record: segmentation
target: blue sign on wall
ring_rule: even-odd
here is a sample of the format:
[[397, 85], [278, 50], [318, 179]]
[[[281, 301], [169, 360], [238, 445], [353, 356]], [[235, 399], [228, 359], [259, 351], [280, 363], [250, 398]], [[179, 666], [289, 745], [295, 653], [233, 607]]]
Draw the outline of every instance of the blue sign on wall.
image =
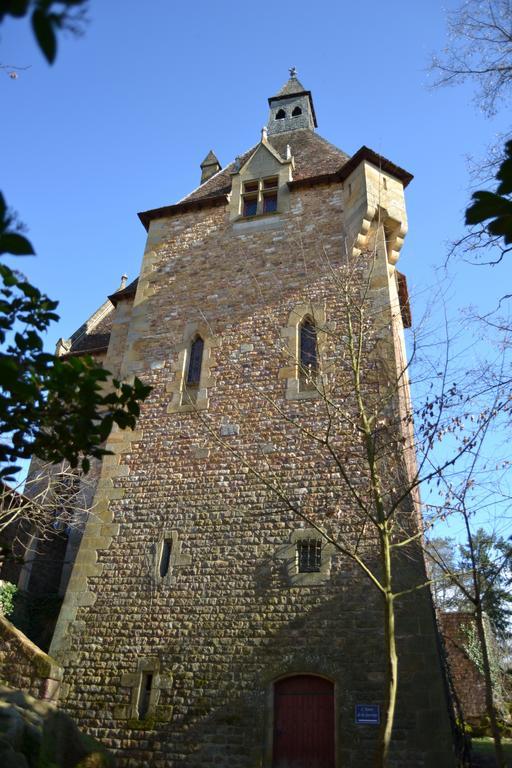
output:
[[380, 723], [380, 705], [365, 705], [359, 704], [355, 706], [355, 720], [356, 724], [379, 725]]

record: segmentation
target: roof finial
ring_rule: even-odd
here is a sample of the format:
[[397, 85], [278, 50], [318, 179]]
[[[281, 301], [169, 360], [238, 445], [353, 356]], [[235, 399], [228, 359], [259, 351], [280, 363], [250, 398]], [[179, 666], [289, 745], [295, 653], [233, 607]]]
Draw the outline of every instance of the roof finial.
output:
[[263, 127], [261, 130], [261, 141], [267, 141], [268, 132], [267, 131], [267, 126], [263, 126]]
[[127, 274], [123, 274], [121, 277], [121, 281], [120, 286], [118, 290], [121, 290], [125, 288], [128, 277], [128, 275]]
[[292, 78], [296, 78], [297, 76], [296, 66], [291, 66], [293, 67], [289, 68], [290, 77]]

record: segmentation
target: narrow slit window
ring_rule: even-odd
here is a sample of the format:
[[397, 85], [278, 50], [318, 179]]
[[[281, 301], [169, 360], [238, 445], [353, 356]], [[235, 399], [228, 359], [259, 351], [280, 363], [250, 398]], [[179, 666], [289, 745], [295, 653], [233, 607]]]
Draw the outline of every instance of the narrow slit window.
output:
[[203, 339], [199, 336], [197, 336], [192, 343], [190, 349], [190, 355], [186, 383], [188, 388], [198, 388], [200, 383], [202, 363], [204, 344]]
[[138, 719], [141, 720], [145, 718], [149, 711], [151, 692], [152, 692], [153, 678], [153, 672], [148, 672], [142, 674], [139, 692], [139, 696], [137, 708]]
[[302, 114], [302, 109], [298, 106], [294, 108], [292, 112], [292, 117], [296, 117]]
[[165, 539], [162, 545], [159, 568], [160, 577], [163, 578], [166, 576], [169, 571], [171, 554], [172, 550], [172, 539]]
[[320, 572], [321, 568], [321, 553], [322, 543], [320, 539], [308, 538], [297, 540], [297, 559], [298, 571], [301, 573], [307, 573]]
[[301, 376], [310, 379], [315, 376], [318, 371], [317, 348], [317, 336], [316, 327], [314, 321], [308, 317], [302, 323], [300, 327], [300, 372]]

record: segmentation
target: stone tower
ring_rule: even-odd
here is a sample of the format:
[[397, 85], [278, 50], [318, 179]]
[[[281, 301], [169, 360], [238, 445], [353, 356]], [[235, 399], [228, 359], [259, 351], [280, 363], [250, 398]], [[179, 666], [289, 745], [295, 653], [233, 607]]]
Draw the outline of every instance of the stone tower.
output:
[[[368, 362], [363, 372], [364, 387], [376, 408], [385, 401], [382, 418], [375, 422], [375, 441], [391, 445], [389, 423], [401, 424], [409, 402], [405, 379], [390, 397], [387, 384], [404, 365], [404, 326], [410, 322], [404, 280], [395, 267], [407, 228], [403, 191], [412, 175], [364, 146], [351, 157], [317, 135], [313, 100], [292, 72], [281, 92], [269, 99], [270, 117], [258, 143], [223, 169], [212, 151], [202, 163], [202, 185], [180, 202], [138, 214], [148, 233], [139, 279], [110, 296], [109, 322], [101, 327], [105, 366], [124, 378], [136, 374], [153, 387], [134, 432], [113, 431], [107, 444], [112, 454], [103, 460], [95, 501], [72, 574], [50, 652], [65, 666], [62, 706], [117, 753], [119, 766], [266, 768], [364, 768], [371, 764], [383, 700], [383, 627], [381, 597], [345, 549], [358, 546], [371, 563], [378, 543], [362, 522], [357, 500], [364, 496], [368, 475], [354, 423], [350, 367], [343, 346], [348, 336], [346, 307], [370, 307], [358, 327]], [[398, 612], [400, 683], [392, 762], [394, 768], [447, 768], [453, 765], [450, 726], [431, 600], [427, 590], [402, 599]], [[396, 579], [405, 586], [425, 580], [422, 558], [412, 554], [401, 565]], [[399, 513], [405, 530], [418, 530], [417, 500], [406, 498]], [[415, 462], [409, 450], [401, 447], [389, 472], [410, 473]], [[331, 453], [314, 436], [324, 435], [328, 419], [335, 426]], [[396, 446], [408, 441], [401, 431]]]

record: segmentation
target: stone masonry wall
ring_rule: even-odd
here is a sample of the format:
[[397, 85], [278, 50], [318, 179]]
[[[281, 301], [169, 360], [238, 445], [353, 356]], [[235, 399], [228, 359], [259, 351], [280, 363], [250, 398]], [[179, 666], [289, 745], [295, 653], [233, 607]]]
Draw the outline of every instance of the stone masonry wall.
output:
[[[322, 583], [291, 586], [289, 550], [292, 535], [307, 524], [286, 508], [286, 496], [335, 536], [352, 538], [362, 529], [356, 506], [325, 451], [292, 426], [295, 418], [312, 431], [325, 425], [325, 403], [317, 398], [285, 400], [290, 365], [282, 332], [297, 305], [321, 306], [325, 311], [327, 344], [322, 366], [326, 376], [337, 377], [336, 403], [349, 409], [350, 378], [344, 365], [331, 365], [345, 329], [342, 293], [333, 281], [333, 272], [357, 292], [365, 271], [347, 262], [341, 185], [330, 185], [293, 192], [290, 213], [231, 224], [226, 208], [206, 209], [152, 222], [128, 331], [121, 375], [137, 374], [153, 386], [134, 433], [113, 432], [108, 445], [116, 454], [104, 460], [94, 514], [88, 524], [55, 635], [53, 651], [66, 668], [62, 705], [87, 730], [117, 752], [119, 766], [255, 768], [272, 764], [272, 682], [282, 675], [307, 672], [328, 677], [335, 683], [337, 764], [346, 768], [367, 768], [376, 739], [376, 728], [354, 725], [355, 703], [383, 703], [383, 651], [382, 606], [377, 591], [350, 559], [340, 553], [332, 555], [330, 577]], [[401, 679], [392, 764], [395, 768], [446, 768], [453, 765], [450, 735], [429, 594], [420, 591], [400, 602], [398, 622]], [[209, 350], [208, 408], [202, 411], [170, 409], [171, 393], [179, 375], [178, 351], [189, 323], [198, 323], [216, 342]], [[344, 428], [334, 442], [362, 493], [368, 484], [358, 440]], [[154, 676], [148, 717], [137, 719], [136, 706], [141, 676], [150, 672]], [[406, 585], [424, 579], [422, 561], [409, 558], [402, 562], [396, 583]], [[156, 560], [163, 534], [174, 541], [169, 577], [159, 578]], [[378, 399], [380, 382], [370, 376], [364, 384], [370, 396]], [[360, 545], [370, 557], [376, 541], [369, 535]], [[404, 506], [404, 520], [415, 521], [411, 504]], [[283, 491], [281, 499], [268, 488], [268, 478]]]
[[54, 660], [35, 645], [19, 630], [4, 617], [0, 616], [0, 682], [13, 688], [21, 690], [35, 697], [50, 700], [56, 700], [58, 696], [62, 674], [62, 670]]
[[440, 623], [451, 673], [456, 693], [460, 701], [466, 721], [479, 723], [486, 713], [485, 692], [485, 684], [483, 676], [469, 656], [467, 651], [468, 639], [465, 633], [470, 627], [474, 627], [474, 619], [471, 614], [458, 612], [440, 613]]

